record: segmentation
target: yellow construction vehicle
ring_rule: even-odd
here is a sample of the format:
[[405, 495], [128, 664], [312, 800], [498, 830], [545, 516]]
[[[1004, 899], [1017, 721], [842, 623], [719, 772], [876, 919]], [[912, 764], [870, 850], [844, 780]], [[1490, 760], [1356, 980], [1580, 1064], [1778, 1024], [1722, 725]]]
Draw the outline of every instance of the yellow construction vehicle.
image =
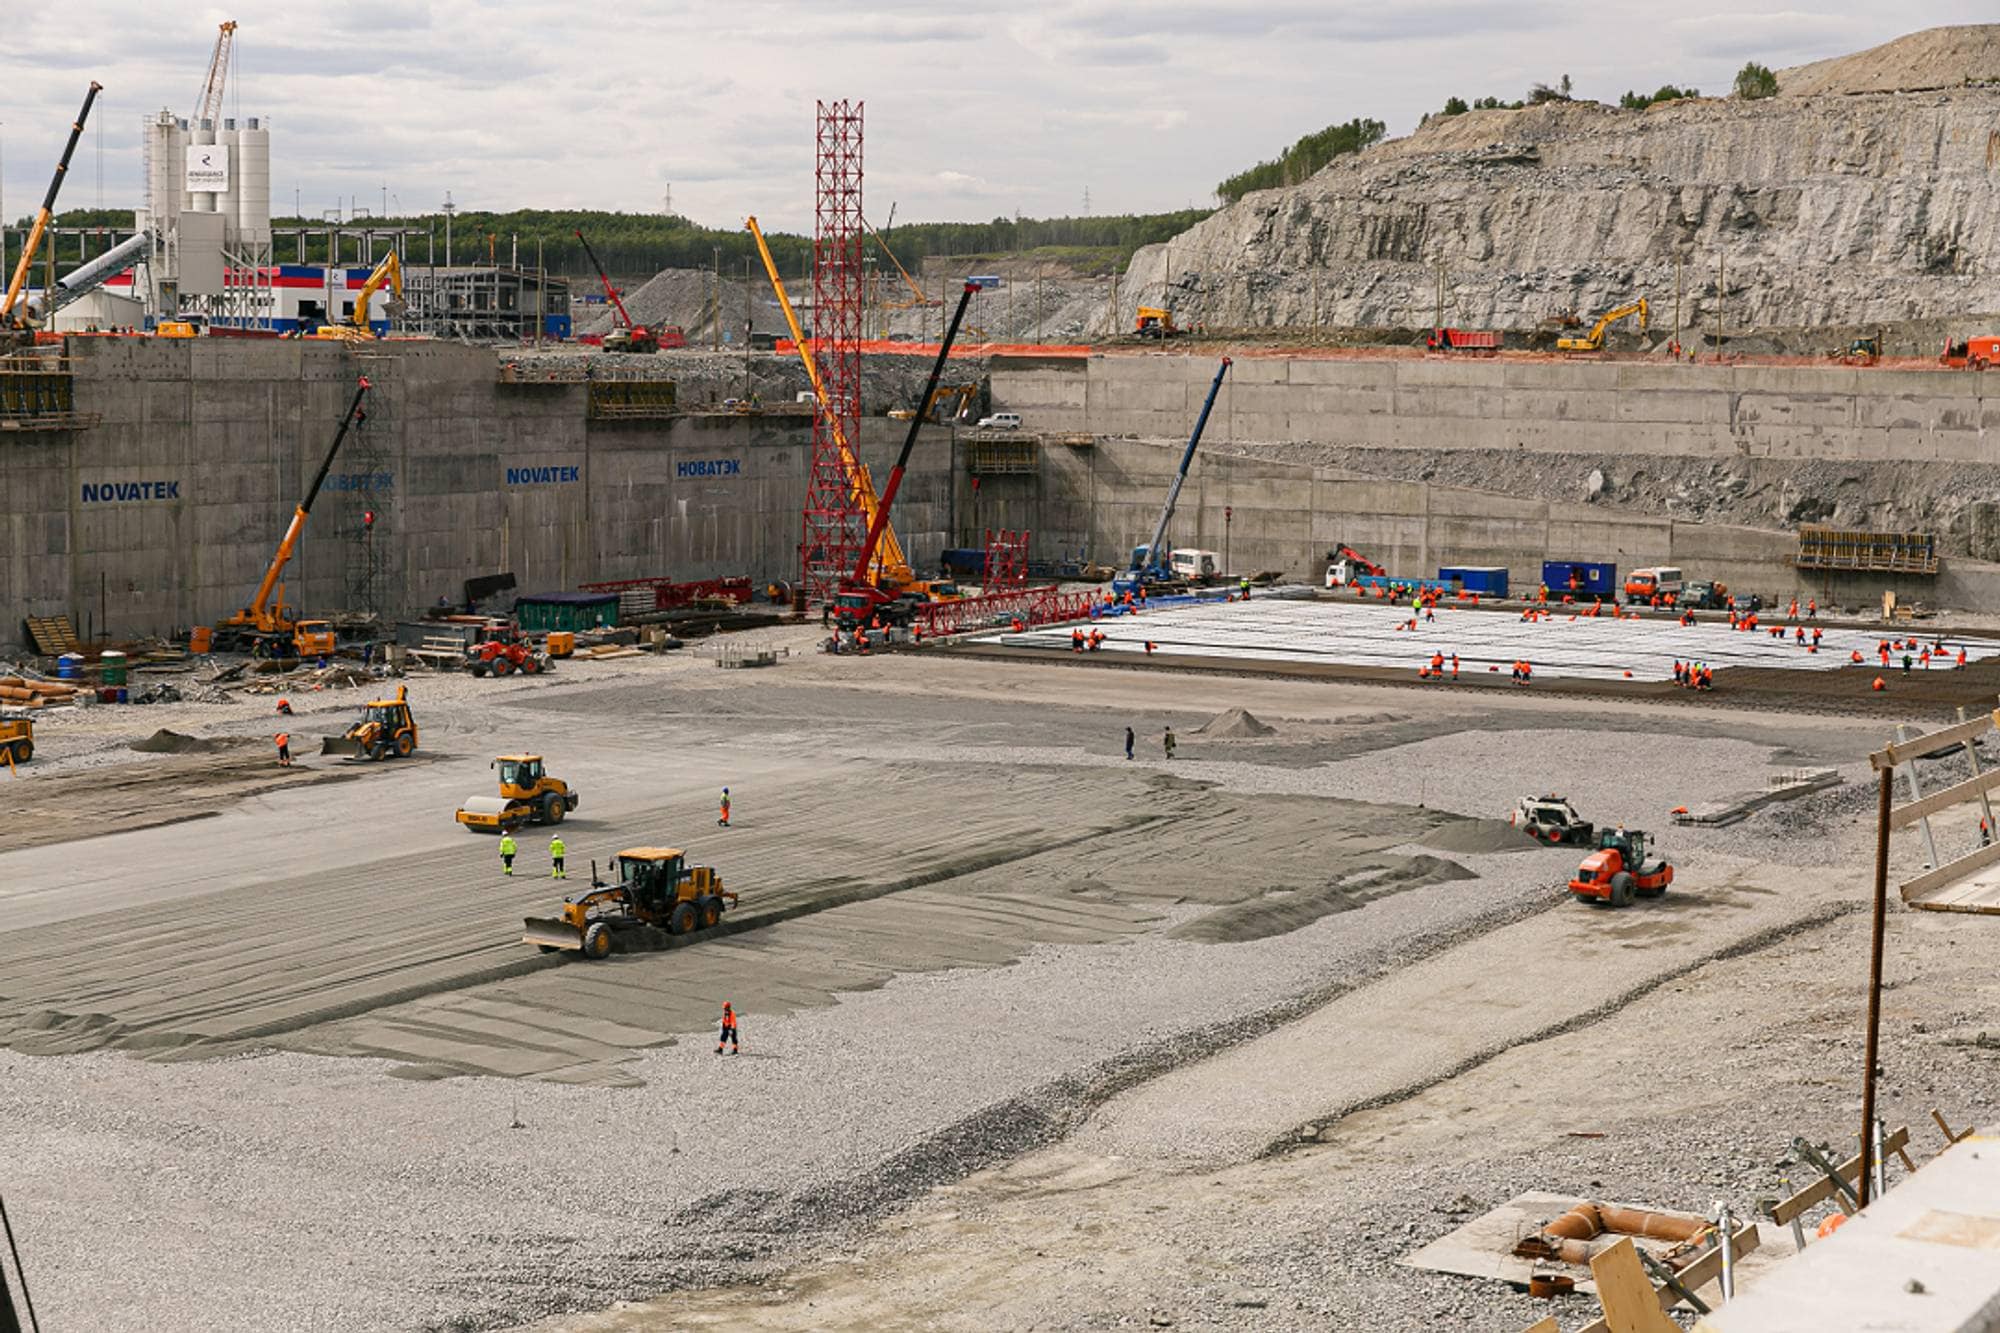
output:
[[27, 719], [14, 720], [0, 720], [0, 761], [10, 761], [14, 763], [24, 763], [31, 759], [34, 749], [32, 721]]
[[166, 339], [191, 339], [200, 336], [203, 325], [194, 319], [181, 319], [157, 322], [153, 329], [153, 336]]
[[1134, 332], [1137, 336], [1163, 339], [1176, 336], [1182, 331], [1175, 325], [1171, 313], [1165, 309], [1141, 306], [1136, 309]]
[[1576, 338], [1559, 338], [1556, 345], [1558, 350], [1569, 352], [1595, 352], [1601, 350], [1606, 333], [1611, 325], [1636, 313], [1642, 334], [1648, 327], [1649, 305], [1644, 297], [1633, 302], [1616, 307], [1600, 317], [1587, 335]]
[[322, 737], [322, 753], [376, 761], [389, 755], [408, 758], [418, 747], [418, 730], [407, 701], [407, 687], [398, 685], [395, 699], [373, 701], [365, 705], [362, 717], [340, 737]]
[[[359, 377], [352, 402], [319, 469], [291, 521], [259, 585], [252, 603], [216, 624], [211, 642], [216, 651], [228, 651], [261, 647], [283, 653], [287, 648], [303, 654], [304, 649], [297, 636], [300, 621], [296, 609], [283, 606], [280, 577], [293, 555], [311, 507], [326, 478], [334, 457], [352, 426], [366, 419], [361, 405], [371, 386], [366, 377]], [[312, 643], [326, 643], [324, 648], [314, 648], [313, 653], [332, 651], [330, 627], [321, 621], [304, 623], [317, 626]]]
[[347, 324], [327, 324], [315, 330], [312, 337], [323, 340], [366, 341], [377, 337], [370, 328], [369, 319], [371, 303], [385, 283], [391, 287], [392, 298], [384, 304], [385, 312], [393, 319], [401, 315], [405, 309], [403, 284], [399, 259], [395, 251], [391, 249], [374, 268], [357, 295], [353, 312]]
[[546, 774], [541, 756], [524, 754], [500, 756], [489, 766], [498, 771], [499, 797], [471, 797], [456, 811], [456, 820], [470, 831], [499, 833], [528, 823], [557, 825], [580, 804], [577, 793], [565, 782]]
[[545, 951], [572, 950], [596, 960], [614, 953], [665, 948], [676, 938], [716, 926], [738, 895], [724, 890], [721, 878], [713, 867], [687, 867], [682, 849], [639, 847], [621, 851], [610, 864], [611, 881], [600, 880], [593, 861], [591, 887], [585, 892], [566, 896], [559, 917], [525, 919], [523, 941]]

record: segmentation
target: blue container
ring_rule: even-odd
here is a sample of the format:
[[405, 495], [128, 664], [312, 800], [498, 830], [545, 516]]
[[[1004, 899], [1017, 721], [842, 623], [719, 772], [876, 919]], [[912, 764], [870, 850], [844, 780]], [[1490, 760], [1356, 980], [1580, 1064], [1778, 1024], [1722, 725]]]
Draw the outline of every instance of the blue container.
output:
[[1439, 568], [1438, 580], [1456, 583], [1463, 593], [1495, 597], [1507, 597], [1509, 584], [1509, 571], [1507, 567], [1478, 567], [1457, 566]]
[[81, 676], [85, 659], [79, 654], [64, 654], [57, 660], [57, 679], [68, 680], [76, 679]]
[[1553, 598], [1565, 594], [1614, 598], [1617, 594], [1617, 570], [1615, 565], [1606, 563], [1567, 561], [1545, 561], [1542, 568], [1542, 580]]

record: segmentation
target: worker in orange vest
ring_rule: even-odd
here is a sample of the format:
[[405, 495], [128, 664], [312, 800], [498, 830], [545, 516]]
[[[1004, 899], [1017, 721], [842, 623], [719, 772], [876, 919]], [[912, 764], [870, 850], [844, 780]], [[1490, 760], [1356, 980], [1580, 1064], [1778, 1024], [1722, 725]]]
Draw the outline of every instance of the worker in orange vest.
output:
[[287, 767], [293, 766], [289, 749], [289, 734], [285, 732], [276, 733], [274, 738], [276, 745], [280, 766]]
[[737, 1020], [731, 1004], [725, 1000], [722, 1011], [721, 1028], [715, 1053], [719, 1055], [723, 1053], [725, 1045], [729, 1046], [731, 1055], [740, 1054]]
[[1430, 662], [1430, 671], [1434, 676], [1443, 674], [1444, 658], [1441, 652], [1435, 650]]
[[1817, 619], [1817, 606], [1816, 599], [1811, 599], [1808, 601], [1807, 612], [1808, 618]]
[[[1451, 655], [1451, 678], [1455, 681], [1458, 679], [1460, 666], [1458, 655], [1455, 653]], [[1963, 657], [1963, 653], [1961, 650], [1961, 661]]]

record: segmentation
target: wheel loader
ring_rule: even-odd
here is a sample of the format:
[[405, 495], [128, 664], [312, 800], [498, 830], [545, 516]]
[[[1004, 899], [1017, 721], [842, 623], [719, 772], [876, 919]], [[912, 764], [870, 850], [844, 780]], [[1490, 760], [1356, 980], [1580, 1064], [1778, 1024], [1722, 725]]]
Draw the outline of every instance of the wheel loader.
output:
[[1577, 873], [1568, 886], [1576, 901], [1622, 908], [1630, 905], [1635, 897], [1659, 897], [1673, 881], [1674, 869], [1663, 857], [1647, 855], [1645, 832], [1620, 829], [1598, 829], [1596, 849], [1584, 858]]
[[362, 717], [340, 737], [322, 737], [322, 754], [377, 761], [387, 756], [408, 757], [418, 748], [418, 730], [407, 702], [407, 687], [398, 685], [395, 699], [374, 701], [365, 705]]
[[600, 879], [594, 860], [589, 890], [566, 896], [559, 917], [525, 919], [523, 941], [547, 952], [574, 950], [593, 960], [614, 954], [667, 948], [676, 936], [686, 936], [719, 923], [725, 910], [737, 902], [737, 895], [724, 890], [721, 878], [713, 867], [688, 867], [681, 849], [641, 847], [622, 850], [610, 863], [610, 880]]
[[471, 797], [456, 811], [456, 820], [470, 831], [500, 833], [529, 823], [557, 825], [580, 804], [578, 795], [565, 781], [547, 775], [540, 755], [511, 755], [494, 758], [490, 767], [498, 771], [499, 797]]

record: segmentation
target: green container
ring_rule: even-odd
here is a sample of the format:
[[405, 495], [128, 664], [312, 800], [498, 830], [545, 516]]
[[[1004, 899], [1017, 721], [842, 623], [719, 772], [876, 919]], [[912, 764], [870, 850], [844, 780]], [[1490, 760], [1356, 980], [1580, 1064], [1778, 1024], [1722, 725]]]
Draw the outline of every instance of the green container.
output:
[[514, 618], [524, 632], [545, 633], [552, 630], [583, 631], [616, 626], [620, 601], [615, 593], [597, 594], [569, 593], [534, 595], [518, 598], [513, 609]]
[[128, 683], [127, 656], [121, 652], [107, 650], [101, 653], [99, 658], [100, 676], [100, 683], [105, 686], [122, 686]]

